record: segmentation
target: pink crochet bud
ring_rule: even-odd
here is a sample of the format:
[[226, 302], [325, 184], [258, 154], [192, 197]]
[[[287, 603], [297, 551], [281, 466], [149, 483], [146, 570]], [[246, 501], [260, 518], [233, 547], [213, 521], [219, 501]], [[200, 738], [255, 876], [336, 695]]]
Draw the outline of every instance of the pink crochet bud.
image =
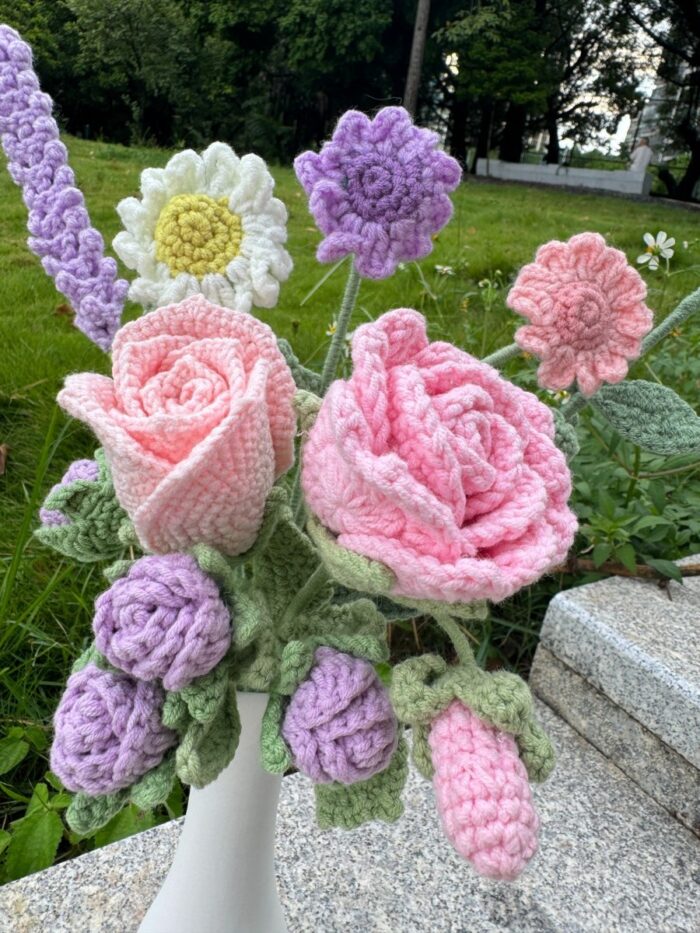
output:
[[460, 855], [469, 860], [480, 874], [500, 880], [514, 880], [536, 852], [539, 820], [535, 811], [526, 770], [520, 759], [514, 738], [481, 720], [457, 699], [433, 721], [429, 738], [435, 772], [433, 781], [442, 825], [448, 837]]

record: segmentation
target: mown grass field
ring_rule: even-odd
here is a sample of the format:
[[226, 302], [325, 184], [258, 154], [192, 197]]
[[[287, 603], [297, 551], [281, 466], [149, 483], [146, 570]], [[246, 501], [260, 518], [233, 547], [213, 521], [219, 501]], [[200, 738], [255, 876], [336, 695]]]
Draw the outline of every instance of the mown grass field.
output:
[[[71, 313], [25, 245], [25, 210], [19, 192], [3, 170], [0, 179], [0, 437], [6, 459], [0, 487], [0, 737], [13, 725], [36, 727], [35, 735], [47, 734], [49, 719], [71, 664], [88, 635], [94, 596], [102, 586], [97, 569], [78, 567], [41, 548], [31, 537], [39, 503], [73, 458], [90, 455], [94, 444], [86, 430], [68, 420], [55, 406], [54, 398], [67, 372], [91, 369], [107, 372], [109, 360], [72, 326]], [[700, 282], [700, 212], [667, 204], [488, 183], [468, 180], [455, 195], [455, 217], [436, 240], [433, 254], [419, 265], [410, 264], [387, 282], [362, 282], [355, 324], [398, 306], [416, 306], [428, 316], [432, 337], [447, 337], [480, 357], [511, 341], [517, 320], [504, 306], [508, 286], [520, 266], [532, 258], [537, 246], [551, 238], [565, 238], [584, 230], [597, 230], [634, 261], [643, 248], [642, 233], [664, 230], [678, 241], [670, 277], [646, 272], [650, 287], [649, 302], [660, 318]], [[277, 192], [289, 208], [289, 248], [296, 266], [276, 309], [258, 315], [292, 343], [303, 363], [319, 365], [344, 282], [344, 269], [339, 269], [310, 295], [328, 270], [315, 262], [314, 253], [319, 236], [308, 213], [304, 196], [290, 168], [276, 168]], [[71, 159], [94, 222], [109, 242], [120, 226], [114, 207], [122, 197], [138, 193], [139, 172], [147, 166], [164, 164], [170, 153], [118, 147], [68, 138]], [[34, 754], [5, 777], [6, 789], [27, 788], [46, 765], [38, 738]], [[532, 362], [514, 361], [508, 372], [521, 371], [521, 383], [534, 387]], [[0, 823], [17, 805], [0, 784]], [[680, 373], [677, 388], [691, 401], [693, 380]], [[441, 273], [435, 266], [449, 267], [450, 274]]]

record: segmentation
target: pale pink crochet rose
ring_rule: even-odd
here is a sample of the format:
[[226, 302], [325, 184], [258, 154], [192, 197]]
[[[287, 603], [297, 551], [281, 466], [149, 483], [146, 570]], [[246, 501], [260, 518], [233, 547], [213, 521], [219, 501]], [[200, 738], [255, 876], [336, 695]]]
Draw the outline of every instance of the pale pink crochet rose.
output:
[[502, 379], [496, 370], [446, 342], [428, 343], [424, 318], [415, 311], [400, 308], [356, 330], [352, 350], [354, 369], [351, 379], [332, 383], [304, 448], [302, 482], [308, 505], [324, 526], [337, 535], [338, 545], [388, 565], [396, 577], [393, 595], [458, 602], [486, 599], [501, 600], [534, 580], [563, 560], [572, 542], [577, 520], [567, 506], [571, 485], [565, 458], [555, 445], [552, 412], [533, 395]]
[[645, 305], [646, 284], [621, 251], [607, 246], [603, 237], [595, 233], [584, 233], [572, 237], [568, 242], [551, 241], [538, 249], [535, 261], [521, 270], [507, 298], [508, 306], [532, 322], [516, 331], [515, 339], [519, 346], [539, 359], [538, 380], [541, 386], [554, 390], [566, 389], [576, 380], [582, 393], [588, 397], [598, 390], [603, 382], [616, 383], [624, 379], [628, 371], [628, 361], [639, 357], [642, 337], [652, 328], [652, 311]]
[[199, 295], [173, 305], [163, 307], [121, 328], [113, 343], [113, 379], [90, 373], [69, 376], [57, 401], [70, 414], [90, 425], [104, 447], [119, 502], [131, 518], [144, 549], [159, 553], [183, 550], [197, 543], [207, 543], [230, 555], [243, 552], [253, 544], [261, 522], [266, 498], [276, 478], [292, 465], [295, 416], [292, 406], [295, 384], [270, 328], [250, 315], [215, 306]]

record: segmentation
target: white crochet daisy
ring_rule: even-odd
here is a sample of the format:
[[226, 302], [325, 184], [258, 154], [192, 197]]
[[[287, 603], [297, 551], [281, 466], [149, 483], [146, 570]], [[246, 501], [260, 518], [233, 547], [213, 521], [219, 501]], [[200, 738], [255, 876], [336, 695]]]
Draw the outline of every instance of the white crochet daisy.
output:
[[253, 306], [271, 308], [278, 302], [280, 283], [288, 279], [293, 261], [285, 249], [287, 212], [283, 203], [273, 196], [274, 181], [263, 160], [252, 153], [239, 158], [228, 145], [216, 141], [200, 155], [188, 149], [171, 158], [164, 169], [147, 168], [141, 175], [141, 199], [129, 196], [116, 207], [125, 229], [114, 238], [113, 247], [124, 263], [138, 274], [129, 287], [129, 298], [149, 309], [175, 303], [199, 292], [218, 305], [248, 312]]

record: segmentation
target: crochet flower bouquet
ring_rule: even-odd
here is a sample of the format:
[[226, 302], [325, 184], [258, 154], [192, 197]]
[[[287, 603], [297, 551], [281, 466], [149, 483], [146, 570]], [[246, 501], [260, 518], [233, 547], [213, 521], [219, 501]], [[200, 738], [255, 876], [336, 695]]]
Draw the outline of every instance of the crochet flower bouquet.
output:
[[[461, 170], [401, 108], [388, 107], [372, 118], [348, 112], [320, 152], [301, 154], [294, 165], [323, 238], [317, 256], [323, 262], [351, 256], [347, 288], [323, 373], [311, 372], [254, 314], [255, 307], [273, 307], [292, 264], [285, 249], [286, 213], [263, 161], [216, 142], [200, 155], [188, 150], [142, 175], [142, 195], [118, 205], [124, 227], [113, 247], [135, 275], [127, 292], [149, 312], [118, 329], [126, 288], [87, 217], [45, 96], [39, 91], [28, 48], [11, 29], [0, 28], [0, 131], [11, 169], [29, 208], [30, 245], [77, 310], [76, 324], [112, 354], [112, 377], [87, 373], [69, 376], [57, 400], [66, 412], [90, 426], [100, 444], [93, 459], [75, 462], [45, 500], [38, 537], [66, 557], [103, 563], [109, 588], [96, 600], [92, 644], [76, 662], [56, 714], [51, 766], [74, 796], [67, 819], [79, 834], [105, 823], [129, 801], [145, 809], [165, 801], [176, 778], [199, 788], [214, 780], [234, 757], [240, 732], [237, 691], [269, 694], [260, 740], [261, 765], [274, 774], [295, 767], [312, 779], [320, 826], [354, 827], [368, 820], [397, 820], [408, 766], [405, 726], [411, 726], [412, 760], [433, 785], [443, 827], [457, 850], [485, 876], [515, 878], [536, 850], [538, 825], [529, 783], [547, 778], [555, 759], [525, 683], [512, 673], [479, 669], [470, 648], [469, 621], [484, 619], [489, 607], [563, 563], [577, 526], [567, 503], [571, 482], [566, 457], [576, 453], [576, 414], [590, 398], [622, 434], [666, 454], [700, 443], [696, 415], [667, 389], [642, 382], [623, 382], [628, 364], [698, 305], [697, 293], [652, 334], [643, 281], [621, 253], [590, 232], [545, 245], [517, 277], [508, 304], [528, 320], [513, 345], [483, 361], [448, 343], [430, 341], [420, 313], [394, 309], [353, 332], [351, 376], [333, 380], [361, 277], [387, 278], [401, 262], [423, 258], [450, 217]], [[431, 653], [394, 666], [388, 687], [375, 671], [388, 657], [387, 624], [417, 616], [432, 617], [454, 643], [456, 664]], [[523, 349], [540, 358], [539, 383], [552, 389], [579, 386], [558, 411], [501, 377], [496, 367]]]

